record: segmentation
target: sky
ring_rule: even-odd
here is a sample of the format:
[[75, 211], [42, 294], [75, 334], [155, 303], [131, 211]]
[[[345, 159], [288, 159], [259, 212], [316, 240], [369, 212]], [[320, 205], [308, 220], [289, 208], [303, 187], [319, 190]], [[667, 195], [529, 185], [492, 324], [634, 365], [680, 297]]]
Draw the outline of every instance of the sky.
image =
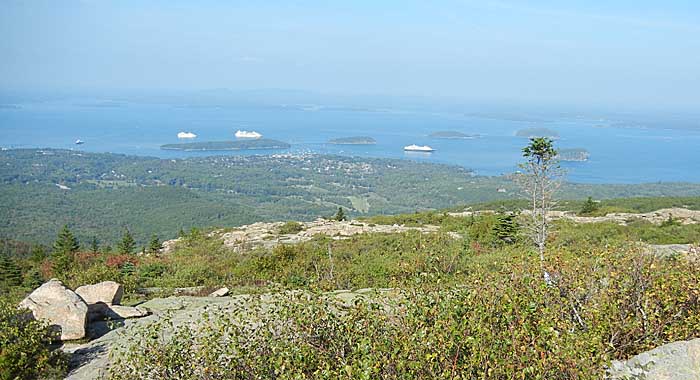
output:
[[97, 89], [108, 91], [124, 89], [166, 91], [217, 89], [299, 89], [332, 94], [445, 97], [474, 101], [513, 101], [581, 105], [597, 105], [697, 109], [700, 104], [700, 3], [696, 0], [616, 0], [556, 0], [464, 0], [424, 1], [406, 0], [300, 1], [62, 0], [3, 0], [0, 4], [0, 88], [16, 90], [66, 90]]

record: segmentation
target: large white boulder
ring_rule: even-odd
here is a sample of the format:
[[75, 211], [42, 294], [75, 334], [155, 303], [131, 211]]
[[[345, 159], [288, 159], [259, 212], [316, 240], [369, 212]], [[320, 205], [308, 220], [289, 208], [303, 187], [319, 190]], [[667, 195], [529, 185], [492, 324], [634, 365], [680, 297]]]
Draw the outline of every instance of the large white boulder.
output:
[[88, 307], [84, 300], [74, 292], [63, 285], [62, 282], [56, 279], [52, 279], [35, 290], [21, 302], [19, 306], [30, 310], [35, 319], [47, 321], [51, 327], [60, 332], [60, 340], [73, 340], [85, 338], [86, 332], [86, 327]]
[[80, 286], [75, 291], [88, 305], [92, 304], [103, 303], [109, 305], [119, 305], [124, 293], [123, 286], [117, 282], [111, 281], [106, 281], [95, 284]]

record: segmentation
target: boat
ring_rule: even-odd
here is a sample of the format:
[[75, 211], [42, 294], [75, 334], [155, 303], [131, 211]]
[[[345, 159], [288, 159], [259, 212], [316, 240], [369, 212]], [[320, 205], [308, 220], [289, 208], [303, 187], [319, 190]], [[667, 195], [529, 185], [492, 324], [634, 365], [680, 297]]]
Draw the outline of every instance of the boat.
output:
[[79, 139], [78, 138], [75, 142], [76, 145], [79, 145], [84, 144], [84, 141]]
[[424, 152], [432, 152], [436, 150], [431, 147], [426, 145], [427, 146], [420, 146], [414, 144], [406, 146], [404, 148], [405, 151]]
[[190, 139], [195, 138], [198, 136], [194, 133], [190, 132], [179, 132], [176, 136], [180, 139]]
[[262, 134], [259, 133], [255, 131], [249, 131], [239, 130], [235, 132], [235, 137], [237, 138], [258, 139], [262, 137]]

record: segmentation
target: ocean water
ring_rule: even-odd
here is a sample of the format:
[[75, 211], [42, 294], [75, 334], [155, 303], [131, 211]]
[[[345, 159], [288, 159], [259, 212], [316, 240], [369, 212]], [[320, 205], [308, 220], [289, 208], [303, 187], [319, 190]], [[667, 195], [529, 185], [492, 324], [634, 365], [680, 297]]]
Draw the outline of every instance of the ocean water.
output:
[[[473, 117], [461, 114], [399, 111], [373, 111], [287, 107], [181, 107], [170, 105], [117, 104], [85, 105], [67, 102], [47, 102], [41, 103], [21, 104], [19, 108], [0, 108], [0, 148], [65, 148], [96, 152], [109, 152], [166, 158], [224, 154], [261, 154], [291, 152], [310, 152], [370, 157], [398, 158], [460, 165], [472, 169], [479, 175], [499, 175], [515, 171], [522, 160], [521, 150], [528, 140], [514, 135], [518, 129], [540, 127], [556, 130], [561, 136], [556, 142], [558, 148], [586, 148], [591, 156], [587, 162], [564, 162], [568, 181], [587, 183], [644, 183], [664, 181], [700, 182], [700, 131], [634, 127], [615, 127], [613, 122], [603, 120], [565, 119], [540, 122]], [[159, 145], [180, 142], [175, 135], [181, 131], [191, 131], [198, 135], [197, 141], [232, 140], [237, 129], [258, 131], [268, 138], [276, 139], [293, 144], [290, 150], [231, 152], [186, 152], [161, 150]], [[378, 144], [370, 146], [339, 146], [325, 143], [332, 137], [372, 136]], [[429, 138], [429, 133], [443, 130], [452, 130], [482, 136], [471, 140], [446, 140]], [[427, 154], [404, 152], [402, 147], [410, 144], [429, 145], [437, 150], [433, 153]], [[77, 146], [73, 143], [77, 139], [85, 140], [85, 144]]]

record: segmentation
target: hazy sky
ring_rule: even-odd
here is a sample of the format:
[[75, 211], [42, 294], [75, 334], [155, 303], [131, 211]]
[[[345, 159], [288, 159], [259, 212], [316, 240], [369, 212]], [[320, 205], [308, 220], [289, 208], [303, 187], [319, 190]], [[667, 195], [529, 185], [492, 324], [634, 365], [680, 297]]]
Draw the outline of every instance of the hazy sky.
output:
[[303, 89], [332, 93], [443, 96], [494, 101], [505, 100], [586, 104], [686, 107], [700, 106], [700, 0], [578, 0], [572, 1], [550, 0], [478, 0], [416, 1], [410, 0], [288, 1], [68, 0], [1, 0], [0, 5], [0, 87], [7, 89], [196, 89], [219, 88], [244, 89], [270, 88]]

